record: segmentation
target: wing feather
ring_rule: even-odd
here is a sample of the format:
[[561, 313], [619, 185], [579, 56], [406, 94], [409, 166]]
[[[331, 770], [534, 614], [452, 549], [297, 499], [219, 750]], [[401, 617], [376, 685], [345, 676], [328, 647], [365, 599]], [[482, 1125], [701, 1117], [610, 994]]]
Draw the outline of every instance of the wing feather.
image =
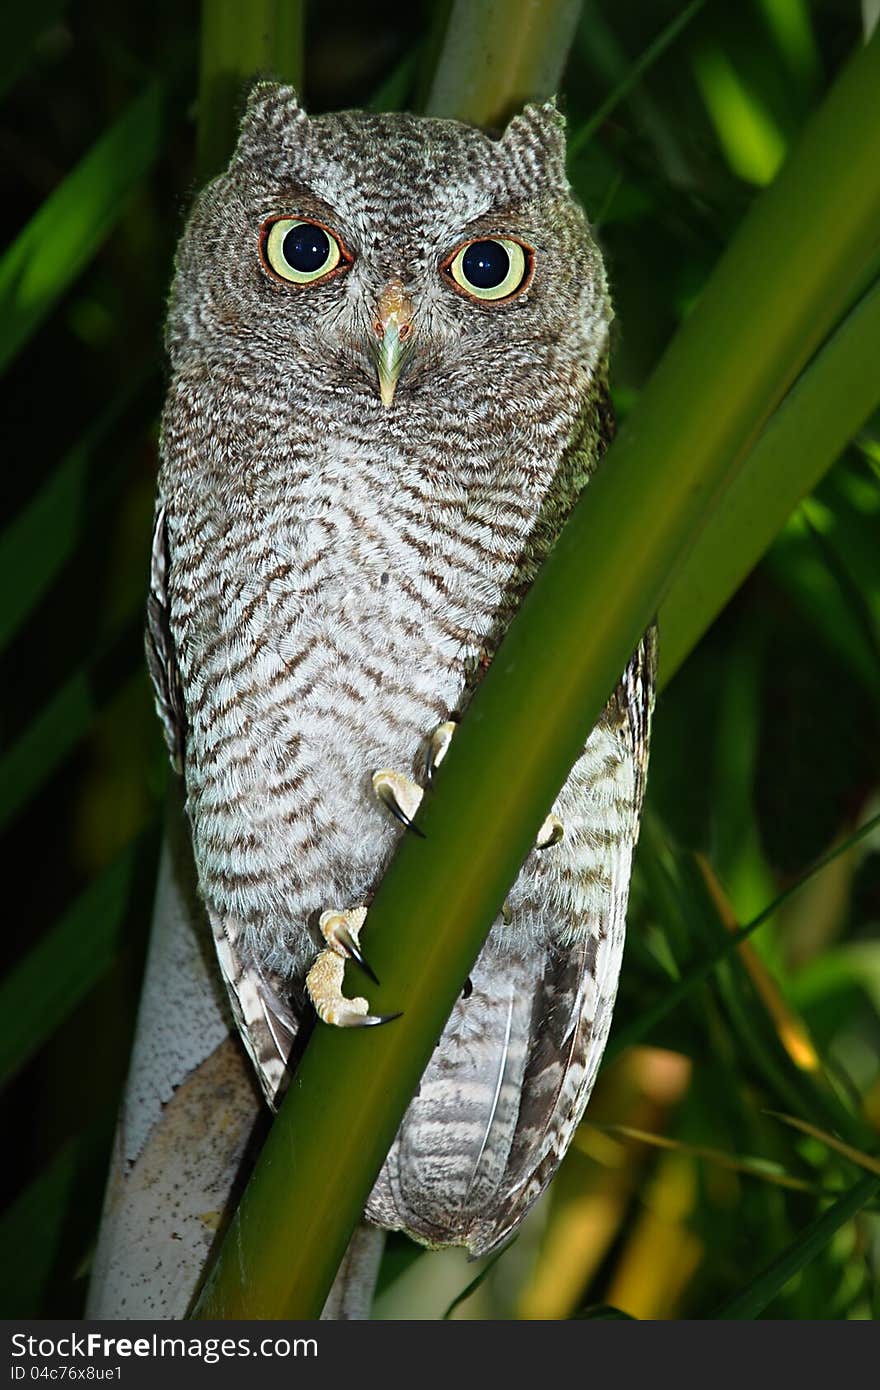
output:
[[[291, 989], [262, 970], [244, 951], [245, 934], [240, 924], [208, 910], [212, 932], [235, 1023], [253, 1063], [269, 1103], [276, 1106], [287, 1081], [289, 1061], [300, 1025], [300, 1009]], [[169, 618], [169, 582], [170, 570], [166, 508], [160, 501], [154, 520], [145, 638], [147, 663], [154, 689], [156, 705], [174, 771], [183, 774], [185, 767], [187, 720], [181, 680]]]

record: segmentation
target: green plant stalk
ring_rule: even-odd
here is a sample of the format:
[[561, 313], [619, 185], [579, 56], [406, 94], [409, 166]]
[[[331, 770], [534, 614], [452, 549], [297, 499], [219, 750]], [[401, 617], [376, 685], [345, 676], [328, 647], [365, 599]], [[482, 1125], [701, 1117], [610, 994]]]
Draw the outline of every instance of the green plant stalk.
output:
[[200, 182], [215, 176], [226, 165], [234, 146], [238, 117], [247, 84], [258, 77], [284, 81], [300, 89], [302, 80], [304, 13], [303, 0], [250, 0], [246, 5], [237, 0], [203, 0], [202, 9], [197, 166]]
[[449, 117], [482, 127], [500, 127], [528, 101], [547, 100], [557, 91], [579, 17], [582, 0], [544, 0], [539, 5], [532, 0], [454, 0], [443, 46], [426, 103], [427, 114]]
[[370, 992], [378, 1011], [404, 1010], [395, 1024], [350, 1035], [319, 1027], [302, 1060], [195, 1312], [200, 1318], [317, 1317], [347, 1242], [414, 1089], [518, 866], [633, 648], [665, 596], [674, 575], [767, 419], [844, 308], [853, 281], [876, 248], [880, 221], [880, 183], [872, 136], [880, 128], [880, 40], [859, 51], [837, 82], [771, 190], [755, 205], [585, 495], [527, 597], [458, 731], [435, 794], [427, 796], [418, 820], [426, 839], [406, 838], [371, 907], [366, 948], [384, 985]]
[[820, 1216], [814, 1220], [790, 1246], [744, 1289], [714, 1312], [712, 1318], [745, 1320], [756, 1318], [795, 1275], [829, 1242], [840, 1227], [858, 1213], [880, 1190], [880, 1177], [869, 1175], [857, 1183]]
[[734, 594], [785, 523], [800, 498], [813, 489], [835, 457], [880, 404], [880, 283], [874, 285], [844, 320], [774, 414], [677, 573], [659, 612], [660, 658], [662, 682], [667, 683], [693, 647], [695, 636], [705, 631], [730, 597]]

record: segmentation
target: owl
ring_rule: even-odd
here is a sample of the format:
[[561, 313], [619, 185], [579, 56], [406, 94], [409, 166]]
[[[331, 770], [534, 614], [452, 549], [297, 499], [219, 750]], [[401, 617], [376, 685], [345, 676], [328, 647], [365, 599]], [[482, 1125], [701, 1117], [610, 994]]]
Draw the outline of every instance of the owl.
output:
[[[553, 104], [526, 107], [497, 139], [457, 122], [402, 114], [338, 113], [310, 119], [289, 87], [262, 82], [251, 93], [230, 167], [198, 196], [180, 245], [166, 326], [171, 375], [163, 422], [148, 618], [148, 659], [173, 764], [183, 776], [197, 873], [234, 1017], [271, 1106], [280, 1099], [301, 1025], [372, 1026], [388, 1022], [345, 990], [345, 961], [364, 959], [370, 903], [401, 835], [417, 824], [418, 805], [511, 618], [607, 443], [612, 425], [606, 374], [611, 312], [601, 257], [566, 179], [564, 121]], [[462, 1245], [478, 1256], [506, 1241], [553, 1174], [585, 1109], [607, 1037], [621, 963], [631, 859], [639, 828], [653, 694], [653, 634], [639, 645], [539, 833], [445, 1028], [368, 1201], [366, 1219], [431, 1246]]]

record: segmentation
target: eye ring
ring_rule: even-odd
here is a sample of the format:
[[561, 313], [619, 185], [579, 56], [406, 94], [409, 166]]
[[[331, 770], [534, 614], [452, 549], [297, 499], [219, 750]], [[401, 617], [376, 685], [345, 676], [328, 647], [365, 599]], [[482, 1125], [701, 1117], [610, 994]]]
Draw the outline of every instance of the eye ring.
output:
[[[439, 268], [444, 275], [450, 288], [464, 297], [481, 304], [501, 304], [509, 302], [530, 286], [534, 271], [534, 249], [526, 242], [511, 236], [482, 236], [471, 238], [460, 244], [441, 261]], [[503, 248], [508, 258], [508, 271], [496, 285], [479, 286], [467, 278], [464, 262], [470, 248], [486, 245], [496, 245]]]
[[[348, 270], [354, 259], [339, 234], [316, 219], [280, 215], [266, 219], [261, 225], [259, 243], [260, 259], [265, 270], [275, 281], [298, 288], [306, 288], [326, 282]], [[288, 261], [284, 248], [289, 234], [298, 228], [316, 229], [323, 237], [327, 245], [327, 254], [322, 262], [300, 269]], [[310, 247], [302, 248], [308, 253], [304, 259], [314, 261], [321, 249], [320, 237], [316, 237]]]

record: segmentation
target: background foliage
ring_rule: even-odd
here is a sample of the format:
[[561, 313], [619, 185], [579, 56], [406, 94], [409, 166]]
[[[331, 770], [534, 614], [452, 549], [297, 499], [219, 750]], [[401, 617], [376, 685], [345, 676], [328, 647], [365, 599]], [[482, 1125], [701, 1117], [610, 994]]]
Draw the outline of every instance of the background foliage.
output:
[[[4, 14], [1, 135], [11, 173], [0, 281], [0, 358], [6, 374], [8, 519], [0, 537], [3, 744], [0, 797], [13, 902], [6, 921], [0, 1027], [6, 1178], [0, 1233], [4, 1315], [77, 1315], [81, 1308], [114, 1114], [125, 1072], [145, 942], [165, 768], [141, 659], [140, 627], [162, 382], [161, 315], [174, 244], [193, 184], [198, 7], [53, 2]], [[877, 812], [880, 771], [880, 427], [866, 427], [790, 522], [659, 701], [648, 805], [614, 1031], [596, 1095], [561, 1174], [520, 1237], [454, 1315], [559, 1318], [610, 1307], [638, 1317], [748, 1316], [752, 1279], [807, 1232], [834, 1195], [854, 1188], [880, 1125], [880, 837], [871, 832], [842, 850], [717, 970], [688, 985], [688, 973]], [[587, 2], [564, 83], [573, 179], [604, 247], [619, 314], [613, 363], [616, 406], [625, 415], [740, 221], [863, 32], [858, 4], [757, 0], [743, 5]], [[316, 5], [307, 10], [304, 96], [311, 111], [358, 104], [421, 105], [447, 6], [339, 5], [329, 26]], [[876, 1309], [880, 1225], [868, 1190], [860, 1214], [817, 1245], [765, 1310], [775, 1317], [871, 1317]], [[402, 1239], [389, 1245], [379, 1316], [439, 1316], [475, 1275], [456, 1254], [422, 1257]], [[824, 1140], [782, 1122], [783, 1111], [824, 1132]], [[858, 1151], [855, 1160], [827, 1142], [829, 1130]]]

